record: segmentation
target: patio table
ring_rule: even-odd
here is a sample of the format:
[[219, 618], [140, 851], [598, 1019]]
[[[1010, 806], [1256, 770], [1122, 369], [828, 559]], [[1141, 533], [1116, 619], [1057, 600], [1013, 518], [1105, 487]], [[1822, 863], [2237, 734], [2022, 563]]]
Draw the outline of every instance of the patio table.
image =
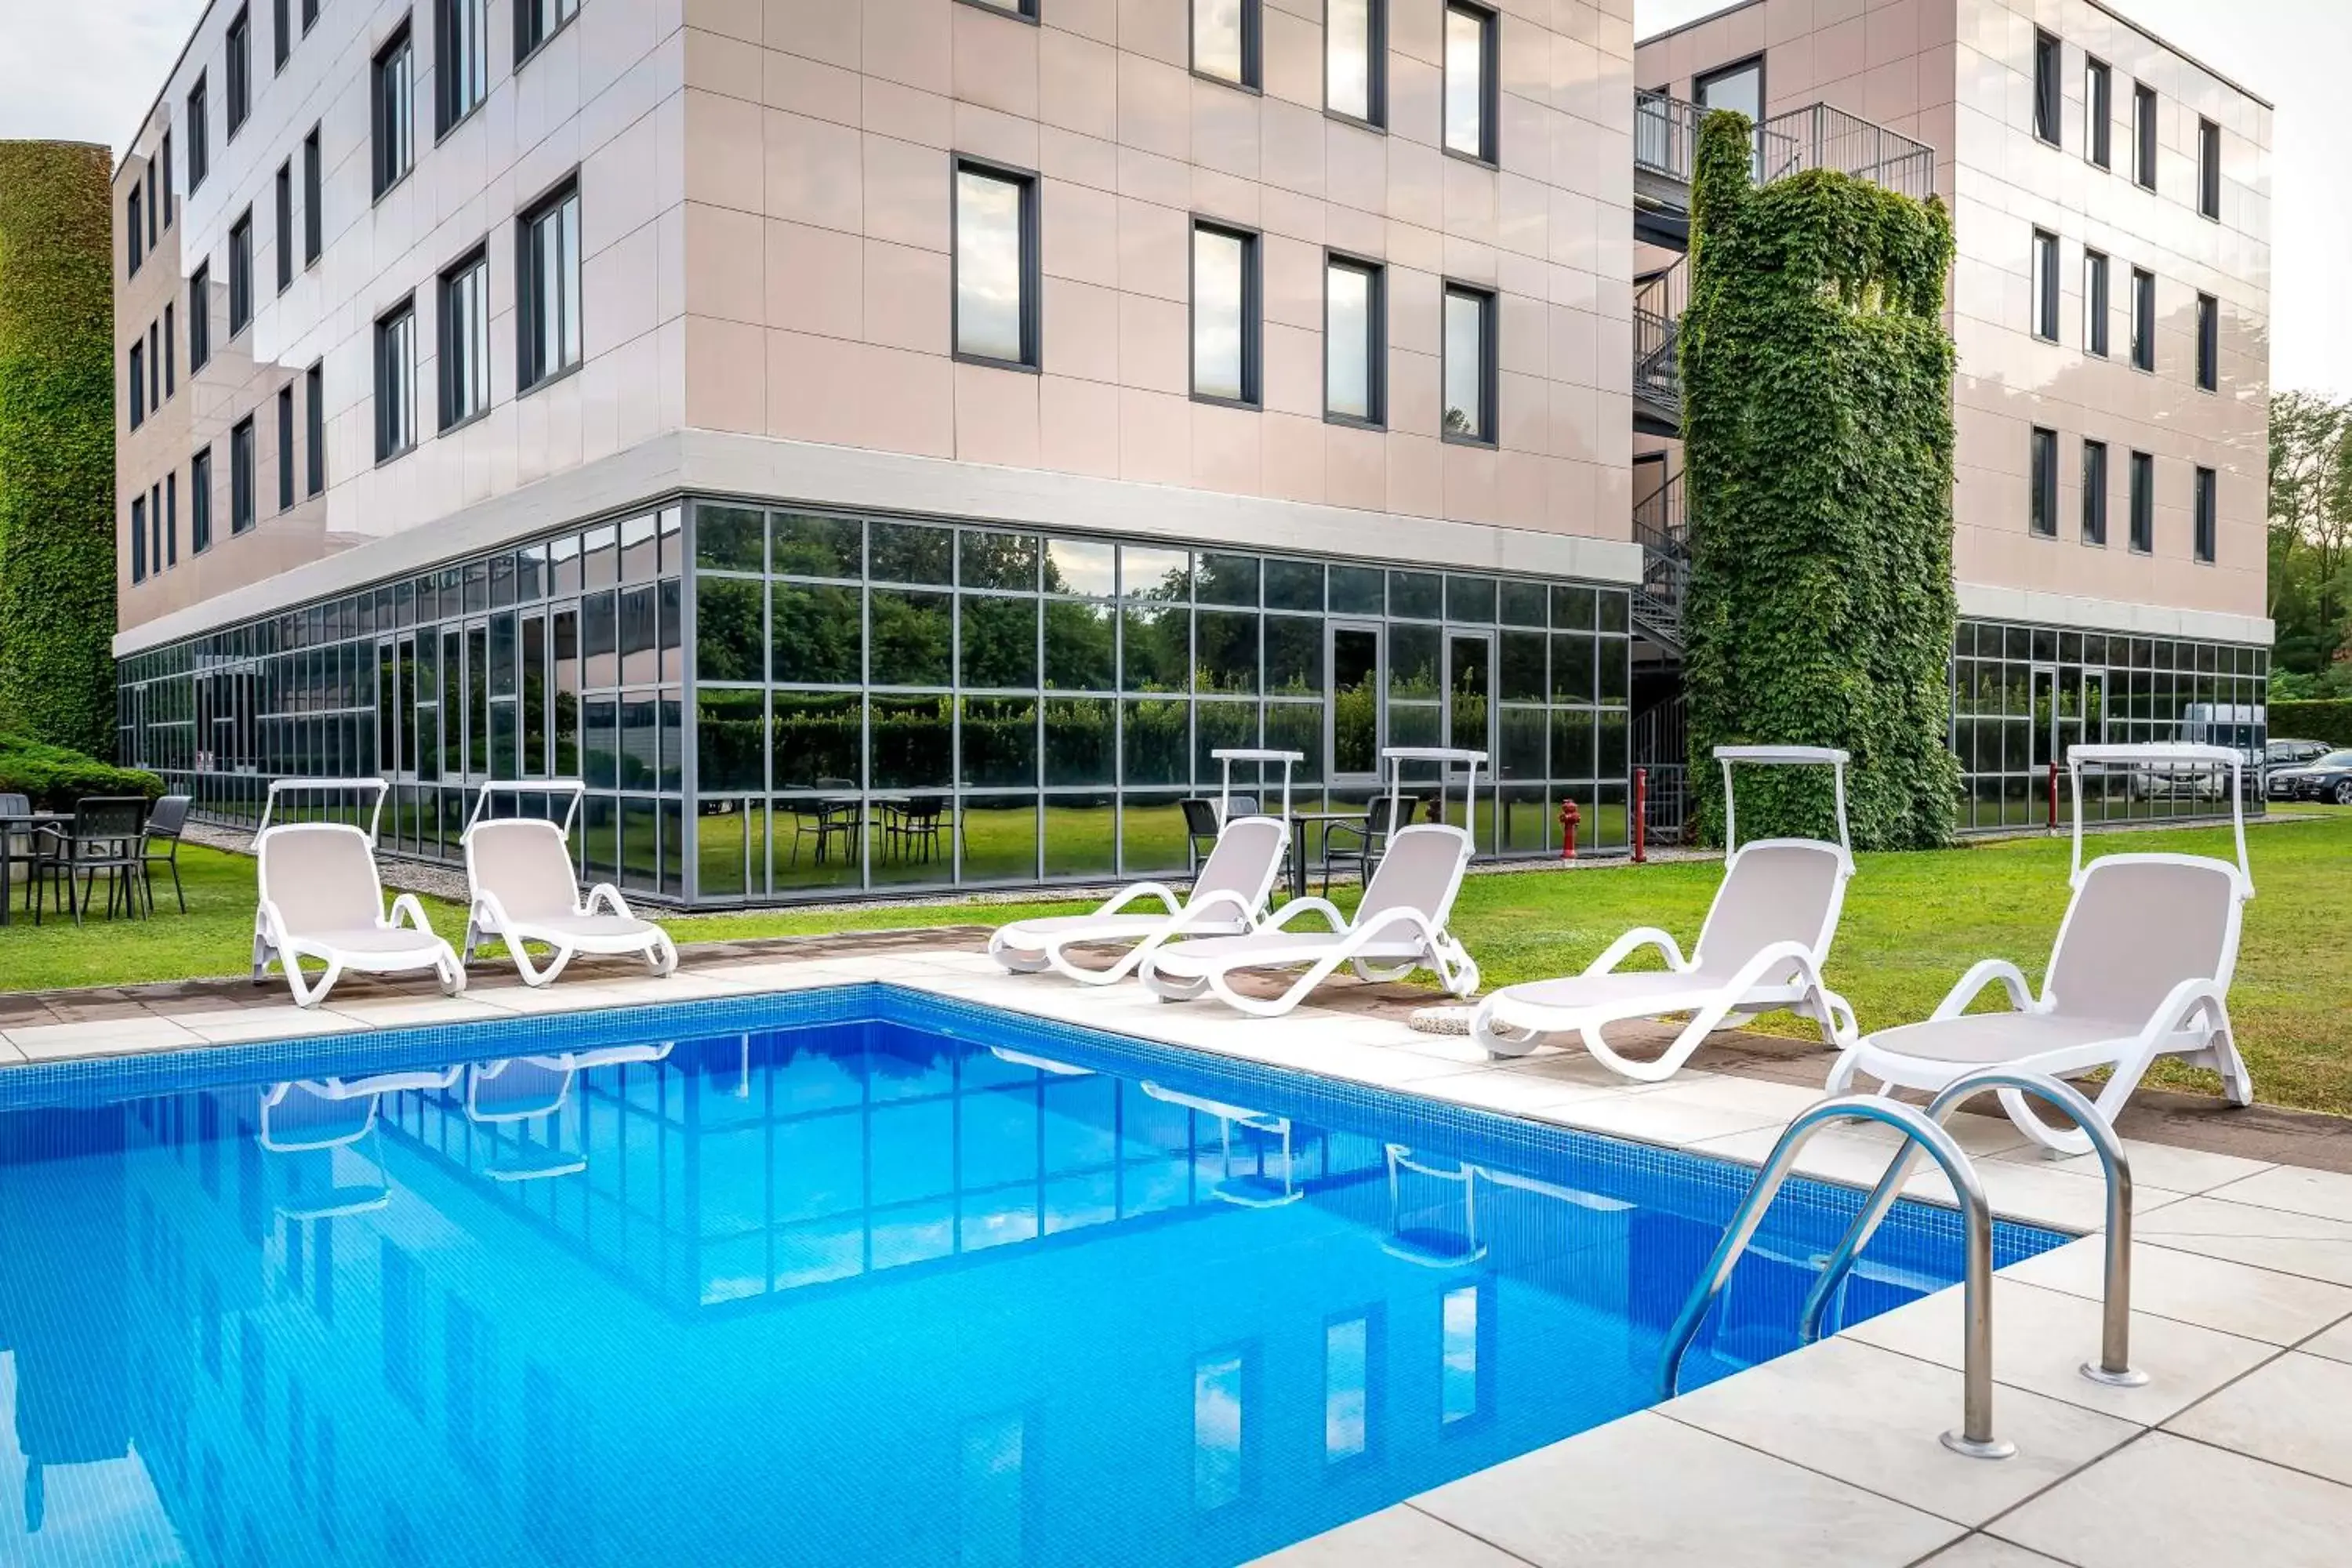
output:
[[15, 849], [6, 847], [6, 841], [23, 836], [28, 844], [31, 835], [45, 827], [69, 827], [73, 819], [69, 814], [37, 812], [0, 814], [0, 927], [10, 923], [14, 869], [16, 860]]
[[1329, 826], [1339, 823], [1363, 823], [1367, 818], [1368, 807], [1348, 811], [1292, 812], [1287, 818], [1291, 832], [1290, 879], [1292, 898], [1304, 898], [1307, 891], [1307, 830], [1310, 825], [1320, 825], [1327, 841]]

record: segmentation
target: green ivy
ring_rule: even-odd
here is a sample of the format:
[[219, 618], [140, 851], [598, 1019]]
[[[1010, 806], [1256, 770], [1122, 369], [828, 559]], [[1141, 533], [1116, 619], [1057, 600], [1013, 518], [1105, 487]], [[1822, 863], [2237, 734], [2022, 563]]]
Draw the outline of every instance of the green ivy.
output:
[[[1953, 348], [1940, 319], [1953, 236], [1940, 201], [1917, 202], [1839, 173], [1815, 170], [1756, 186], [1748, 119], [1718, 110], [1703, 125], [1694, 181], [1690, 302], [1680, 331], [1680, 353], [1693, 561], [1685, 619], [1693, 775], [1706, 832], [1721, 840], [1720, 774], [1707, 760], [1717, 744], [1823, 744], [1851, 751], [1850, 816], [1857, 847], [1918, 847], [1944, 842], [1952, 827], [1958, 773], [1948, 746], [1948, 662], [1957, 608], [1952, 579]], [[1804, 769], [1741, 779], [1741, 834], [1822, 832], [1828, 825], [1826, 782]]]
[[110, 642], [115, 626], [114, 436], [110, 154], [102, 146], [0, 141], [0, 729], [104, 757], [115, 753], [114, 668]]

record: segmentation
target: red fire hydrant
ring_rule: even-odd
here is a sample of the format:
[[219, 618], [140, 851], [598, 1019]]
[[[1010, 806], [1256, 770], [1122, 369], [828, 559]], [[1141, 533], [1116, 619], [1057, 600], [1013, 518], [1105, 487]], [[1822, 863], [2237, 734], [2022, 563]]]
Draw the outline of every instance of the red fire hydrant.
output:
[[1562, 858], [1566, 860], [1575, 858], [1577, 829], [1580, 822], [1580, 810], [1573, 799], [1563, 799], [1559, 807], [1559, 821], [1562, 834]]

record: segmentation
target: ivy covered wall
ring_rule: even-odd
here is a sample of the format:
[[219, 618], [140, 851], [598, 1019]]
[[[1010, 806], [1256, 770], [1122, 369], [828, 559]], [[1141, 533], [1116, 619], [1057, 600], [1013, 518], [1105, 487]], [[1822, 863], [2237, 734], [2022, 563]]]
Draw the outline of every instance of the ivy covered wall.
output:
[[[1734, 743], [1826, 744], [1852, 752], [1850, 817], [1857, 847], [1913, 847], [1942, 843], [1952, 828], [1958, 773], [1949, 748], [1948, 664], [1957, 607], [1952, 577], [1953, 347], [1939, 320], [1953, 238], [1947, 211], [1832, 171], [1807, 171], [1759, 187], [1753, 183], [1749, 121], [1720, 110], [1704, 123], [1694, 180], [1690, 300], [1679, 334], [1693, 566], [1685, 610], [1691, 769], [1706, 833], [1721, 841], [1720, 773], [1708, 761], [1713, 746]], [[1814, 770], [1775, 770], [1740, 780], [1742, 835], [1826, 831], [1829, 792]]]
[[115, 626], [114, 438], [110, 153], [103, 147], [72, 143], [0, 141], [0, 731], [110, 758], [115, 752], [112, 637]]

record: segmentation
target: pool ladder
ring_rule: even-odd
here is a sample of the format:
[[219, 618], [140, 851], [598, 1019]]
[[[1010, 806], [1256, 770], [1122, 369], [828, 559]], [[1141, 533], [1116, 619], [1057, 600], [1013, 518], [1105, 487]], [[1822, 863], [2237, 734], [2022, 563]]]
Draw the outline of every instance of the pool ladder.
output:
[[2034, 1096], [2062, 1110], [2087, 1134], [2101, 1160], [2106, 1188], [2103, 1335], [2099, 1357], [2080, 1368], [2084, 1377], [2117, 1387], [2144, 1384], [2147, 1374], [2131, 1368], [2128, 1352], [2132, 1192], [2128, 1160], [2110, 1125], [2077, 1089], [2047, 1075], [1990, 1067], [1962, 1076], [1938, 1093], [1925, 1110], [1883, 1096], [1853, 1094], [1820, 1100], [1791, 1121], [1754, 1181], [1667, 1336], [1658, 1384], [1662, 1400], [1675, 1396], [1681, 1365], [1691, 1343], [1806, 1142], [1830, 1123], [1874, 1121], [1901, 1133], [1899, 1149], [1809, 1292], [1800, 1320], [1800, 1338], [1808, 1344], [1819, 1337], [1822, 1317], [1871, 1237], [1892, 1206], [1923, 1150], [1938, 1164], [1958, 1195], [1965, 1224], [1963, 1420], [1958, 1429], [1942, 1434], [1944, 1445], [1967, 1457], [1995, 1459], [2011, 1457], [2016, 1447], [1992, 1433], [1991, 1215], [1973, 1163], [1944, 1125], [1962, 1102], [1993, 1089]]

